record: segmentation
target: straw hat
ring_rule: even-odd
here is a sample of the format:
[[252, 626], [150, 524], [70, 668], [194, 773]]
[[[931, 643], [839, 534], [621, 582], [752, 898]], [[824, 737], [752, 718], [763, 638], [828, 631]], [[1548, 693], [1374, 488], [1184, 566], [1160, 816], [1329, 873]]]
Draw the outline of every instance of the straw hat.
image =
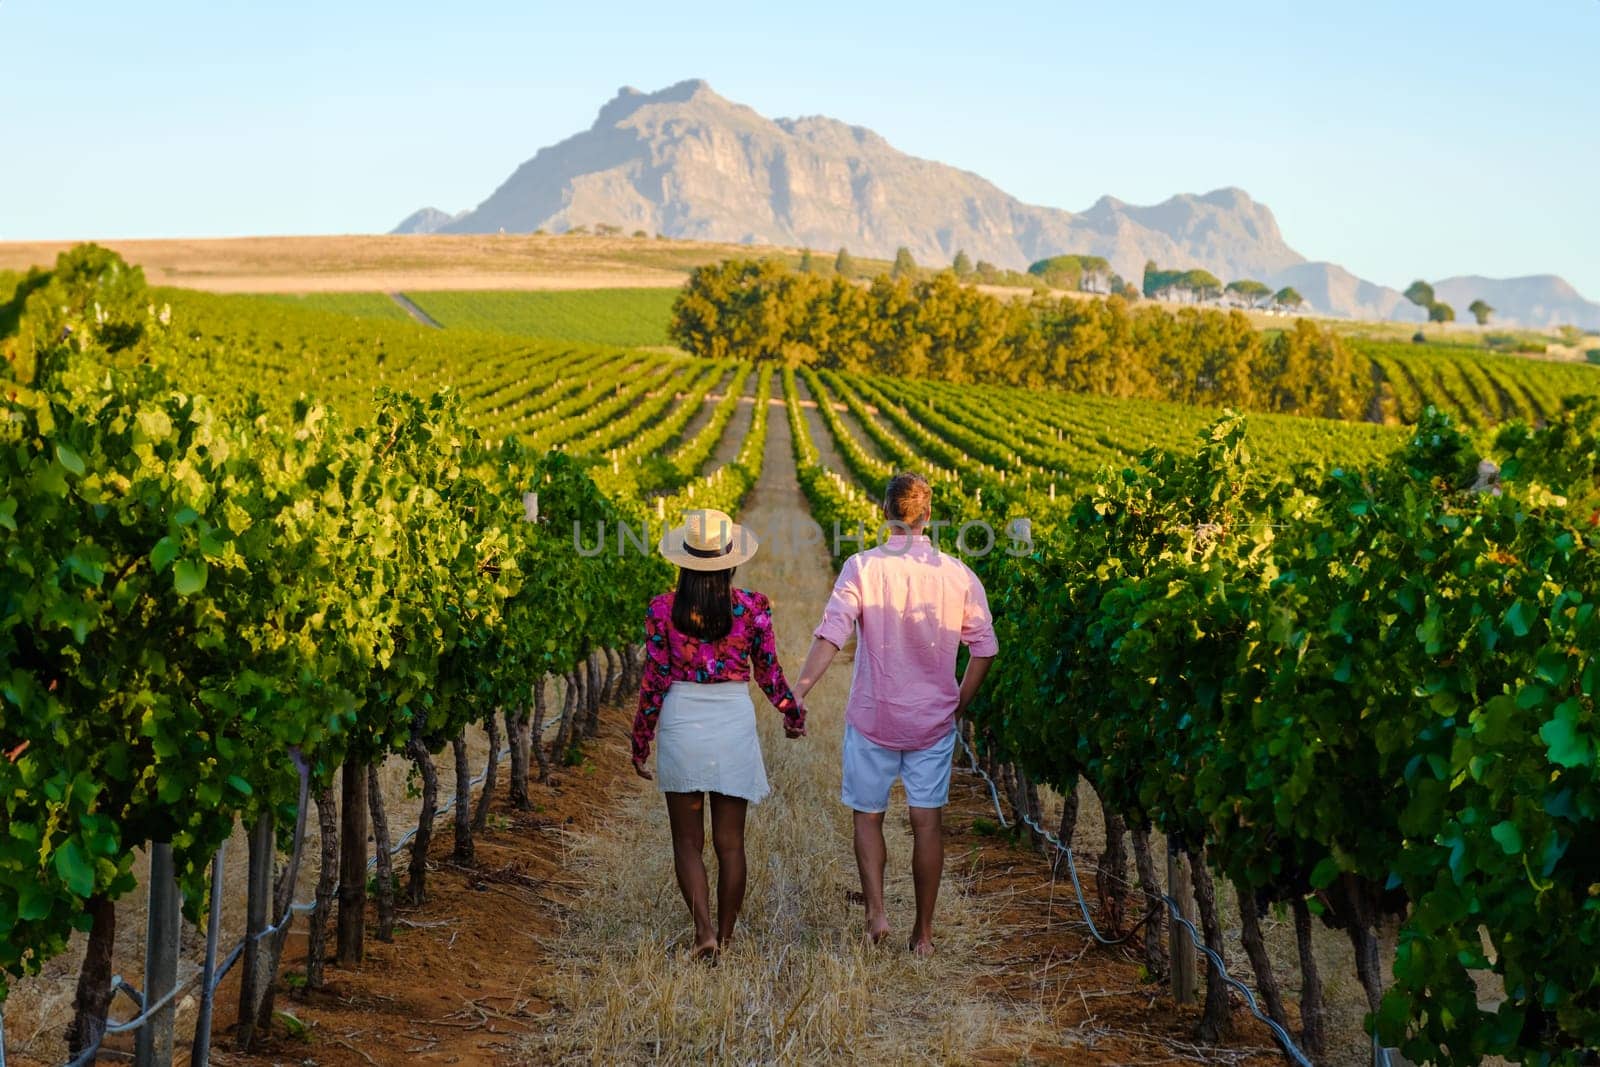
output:
[[660, 541], [659, 550], [666, 559], [682, 568], [698, 571], [720, 571], [738, 566], [754, 556], [758, 543], [754, 535], [723, 512], [715, 509], [697, 509], [686, 512], [684, 525], [667, 530]]

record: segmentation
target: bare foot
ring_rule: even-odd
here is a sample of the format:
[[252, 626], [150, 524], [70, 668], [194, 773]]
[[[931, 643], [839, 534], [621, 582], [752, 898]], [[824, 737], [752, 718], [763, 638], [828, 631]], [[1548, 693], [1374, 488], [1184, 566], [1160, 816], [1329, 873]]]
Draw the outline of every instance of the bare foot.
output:
[[689, 955], [691, 960], [714, 962], [719, 951], [719, 947], [714, 937], [709, 937], [697, 940], [690, 950]]
[[890, 925], [886, 917], [881, 916], [874, 918], [868, 917], [866, 928], [866, 936], [870, 943], [877, 944], [884, 940], [890, 932]]
[[910, 952], [918, 956], [925, 957], [932, 956], [935, 952], [935, 947], [930, 937], [913, 935], [909, 945]]

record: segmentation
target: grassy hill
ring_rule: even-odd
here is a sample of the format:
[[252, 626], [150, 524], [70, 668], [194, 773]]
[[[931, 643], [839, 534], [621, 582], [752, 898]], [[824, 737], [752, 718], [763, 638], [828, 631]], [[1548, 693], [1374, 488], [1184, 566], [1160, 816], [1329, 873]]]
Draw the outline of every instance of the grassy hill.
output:
[[[668, 239], [522, 234], [449, 236], [425, 235], [266, 237], [210, 239], [112, 240], [99, 242], [143, 268], [150, 283], [221, 292], [286, 293], [466, 289], [582, 289], [624, 287], [677, 287], [694, 267], [736, 256], [775, 255], [798, 266], [801, 250]], [[57, 255], [77, 242], [0, 242], [0, 271], [52, 266]], [[888, 261], [856, 258], [857, 267], [865, 274], [889, 270]], [[836, 249], [816, 254], [830, 263]]]

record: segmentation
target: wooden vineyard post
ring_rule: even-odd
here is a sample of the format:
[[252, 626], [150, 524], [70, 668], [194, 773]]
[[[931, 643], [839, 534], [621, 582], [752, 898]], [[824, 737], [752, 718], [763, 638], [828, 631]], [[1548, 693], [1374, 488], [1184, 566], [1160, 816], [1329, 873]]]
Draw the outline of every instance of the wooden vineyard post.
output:
[[[1169, 941], [1169, 954], [1171, 961], [1171, 980], [1173, 997], [1180, 1004], [1191, 1004], [1197, 1000], [1197, 952], [1189, 931], [1180, 922], [1174, 921], [1170, 924]], [[1174, 838], [1169, 834], [1167, 841], [1168, 895], [1176, 902], [1182, 916], [1192, 924], [1197, 920], [1191, 878], [1186, 856], [1181, 853]]]
[[[154, 1004], [171, 993], [176, 983], [181, 925], [181, 902], [174, 871], [171, 842], [156, 842], [151, 851], [144, 991], [144, 1005]], [[135, 1064], [139, 1067], [169, 1067], [173, 1058], [173, 1025], [175, 1005], [170, 1001], [152, 1013], [136, 1033]]]
[[366, 772], [359, 760], [347, 756], [341, 772], [341, 816], [336, 957], [340, 966], [351, 966], [361, 963], [364, 955], [364, 930], [366, 903], [368, 817]]
[[202, 977], [200, 1006], [192, 1045], [190, 1062], [193, 1067], [209, 1067], [215, 990], [215, 975], [217, 960], [217, 949], [220, 930], [224, 876], [225, 842], [219, 845], [213, 860], [207, 914], [207, 936]]
[[275, 856], [274, 824], [270, 812], [261, 812], [249, 832], [248, 846], [247, 906], [246, 933], [241, 970], [238, 1017], [239, 1021], [235, 1036], [235, 1047], [241, 1051], [249, 1050], [254, 1037], [255, 1022], [262, 994], [260, 960], [262, 935], [269, 923], [268, 914], [272, 897], [272, 873]]

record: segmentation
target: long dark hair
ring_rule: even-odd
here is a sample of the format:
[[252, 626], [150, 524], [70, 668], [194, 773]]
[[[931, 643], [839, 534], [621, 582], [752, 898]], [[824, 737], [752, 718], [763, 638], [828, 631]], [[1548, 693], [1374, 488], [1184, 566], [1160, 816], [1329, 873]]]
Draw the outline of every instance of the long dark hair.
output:
[[678, 631], [703, 641], [716, 641], [728, 635], [732, 625], [732, 581], [734, 570], [701, 571], [681, 568], [672, 610], [672, 624]]

